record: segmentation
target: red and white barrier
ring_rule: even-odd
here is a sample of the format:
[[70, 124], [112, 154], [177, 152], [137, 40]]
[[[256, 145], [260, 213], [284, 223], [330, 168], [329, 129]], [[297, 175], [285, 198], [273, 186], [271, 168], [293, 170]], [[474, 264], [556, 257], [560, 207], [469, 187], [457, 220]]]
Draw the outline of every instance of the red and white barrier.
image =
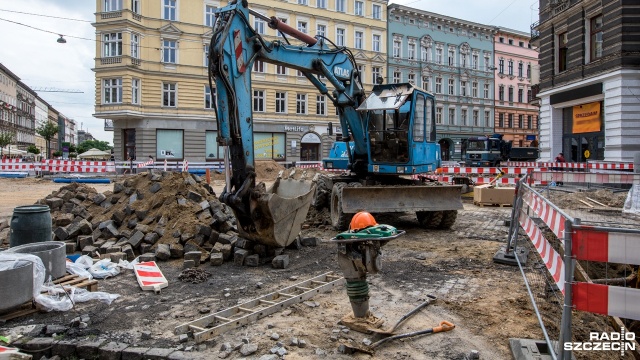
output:
[[561, 242], [565, 241], [564, 240], [565, 222], [566, 218], [554, 208], [544, 199], [540, 197], [532, 191], [527, 191], [523, 196], [524, 201], [533, 211], [537, 216], [543, 220]]
[[445, 174], [498, 174], [502, 171], [506, 174], [511, 174], [515, 175], [526, 174], [534, 171], [535, 167], [441, 167], [436, 170], [436, 173]]
[[35, 166], [34, 163], [30, 163], [17, 161], [10, 161], [13, 160], [17, 160], [15, 159], [9, 159], [11, 160], [6, 160], [0, 161], [0, 171], [30, 171], [34, 170]]
[[573, 294], [572, 301], [575, 309], [600, 314], [619, 317], [627, 319], [640, 320], [640, 289], [589, 283], [577, 282], [572, 285]]
[[44, 160], [40, 165], [38, 170], [52, 172], [63, 172], [86, 173], [92, 173], [115, 172], [115, 163], [106, 161], [82, 161], [60, 160]]
[[546, 182], [559, 182], [576, 183], [623, 184], [629, 184], [640, 183], [640, 175], [634, 174], [618, 174], [596, 173], [583, 173], [561, 172], [535, 172], [531, 174], [531, 178], [535, 181]]
[[189, 167], [188, 162], [187, 160], [184, 160], [182, 166], [182, 172], [188, 172]]
[[564, 295], [565, 285], [564, 276], [565, 268], [564, 263], [562, 258], [545, 238], [537, 225], [533, 222], [531, 218], [523, 214], [519, 218], [519, 222], [522, 227], [531, 240], [533, 244], [560, 290], [561, 290]]
[[139, 168], [142, 168], [150, 165], [154, 165], [154, 160], [150, 159], [152, 160], [150, 160], [146, 162], [137, 164], [138, 169]]
[[136, 276], [138, 282], [142, 290], [158, 290], [164, 288], [168, 286], [168, 282], [160, 270], [155, 261], [149, 261], [151, 262], [146, 262], [134, 264], [134, 272]]
[[576, 259], [581, 260], [627, 264], [640, 265], [640, 234], [636, 233], [628, 233], [592, 230], [587, 227], [582, 226], [575, 227], [572, 236], [572, 252]]
[[573, 163], [541, 162], [507, 162], [503, 164], [509, 167], [524, 167], [543, 168], [547, 167], [556, 168], [583, 169], [617, 170], [633, 170], [634, 168], [633, 163], [607, 163], [601, 162], [579, 163]]

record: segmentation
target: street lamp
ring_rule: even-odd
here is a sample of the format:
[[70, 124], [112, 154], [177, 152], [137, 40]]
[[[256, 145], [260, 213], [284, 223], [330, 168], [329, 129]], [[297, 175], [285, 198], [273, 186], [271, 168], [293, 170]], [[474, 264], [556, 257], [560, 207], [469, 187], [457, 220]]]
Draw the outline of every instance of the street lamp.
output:
[[493, 71], [497, 69], [497, 67], [493, 66], [489, 66], [487, 69], [491, 71]]
[[61, 36], [57, 39], [57, 42], [62, 44], [66, 43], [66, 39], [63, 38], [63, 35], [59, 35]]

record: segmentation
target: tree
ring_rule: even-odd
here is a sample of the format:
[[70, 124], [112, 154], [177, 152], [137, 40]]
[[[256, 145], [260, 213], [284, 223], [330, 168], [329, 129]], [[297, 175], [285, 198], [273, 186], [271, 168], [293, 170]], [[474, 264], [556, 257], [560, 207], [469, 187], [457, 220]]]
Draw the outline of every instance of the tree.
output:
[[7, 130], [0, 130], [0, 156], [2, 156], [2, 149], [13, 142], [16, 135], [12, 132]]
[[51, 122], [47, 121], [42, 123], [37, 127], [36, 132], [46, 140], [47, 154], [47, 158], [49, 157], [51, 152], [50, 145], [50, 141], [57, 135], [59, 130], [58, 126]]
[[27, 151], [29, 153], [35, 154], [36, 155], [40, 154], [40, 149], [39, 149], [34, 145], [32, 144], [28, 146]]
[[113, 149], [113, 147], [109, 145], [109, 143], [105, 141], [95, 140], [86, 140], [77, 146], [77, 150], [78, 154], [81, 154], [91, 149], [91, 148], [95, 148], [103, 151], [107, 151]]

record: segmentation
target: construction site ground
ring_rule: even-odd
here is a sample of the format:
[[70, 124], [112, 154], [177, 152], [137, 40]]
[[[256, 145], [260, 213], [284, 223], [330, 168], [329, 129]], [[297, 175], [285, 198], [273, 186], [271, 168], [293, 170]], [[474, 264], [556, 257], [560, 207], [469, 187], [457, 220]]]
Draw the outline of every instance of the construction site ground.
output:
[[[261, 296], [293, 284], [330, 271], [340, 272], [336, 259], [336, 246], [328, 242], [336, 233], [327, 226], [313, 226], [302, 231], [303, 237], [317, 237], [323, 240], [318, 246], [284, 250], [291, 258], [289, 268], [276, 270], [268, 264], [257, 267], [237, 266], [230, 262], [215, 267], [206, 262], [199, 267], [211, 274], [208, 280], [200, 284], [185, 283], [178, 280], [183, 264], [182, 258], [158, 263], [170, 285], [159, 294], [140, 290], [133, 273], [128, 271], [99, 282], [99, 290], [121, 295], [110, 305], [93, 302], [78, 304], [69, 312], [40, 313], [13, 320], [0, 326], [0, 336], [20, 326], [39, 325], [67, 325], [77, 316], [89, 314], [91, 321], [87, 328], [65, 333], [63, 340], [91, 340], [123, 342], [132, 346], [168, 348], [191, 351], [189, 358], [218, 358], [222, 343], [240, 344], [244, 338], [258, 346], [258, 351], [246, 358], [257, 359], [267, 354], [280, 340], [287, 350], [286, 359], [370, 359], [465, 359], [472, 350], [479, 351], [481, 359], [510, 359], [509, 338], [542, 339], [542, 334], [531, 305], [518, 267], [495, 264], [491, 258], [506, 239], [511, 208], [495, 207], [476, 207], [468, 197], [452, 230], [427, 230], [420, 228], [414, 214], [405, 214], [398, 217], [382, 216], [377, 219], [379, 223], [387, 223], [406, 231], [406, 235], [383, 246], [382, 272], [369, 277], [371, 310], [389, 326], [407, 312], [427, 299], [427, 295], [435, 295], [438, 300], [407, 321], [399, 330], [405, 333], [435, 326], [444, 319], [457, 325], [453, 331], [392, 342], [378, 349], [373, 357], [364, 354], [344, 355], [336, 351], [340, 343], [359, 344], [372, 336], [344, 330], [338, 324], [339, 319], [352, 311], [343, 285], [330, 292], [315, 296], [310, 302], [298, 304], [248, 325], [235, 329], [201, 344], [196, 344], [191, 340], [181, 344], [172, 330], [178, 325]], [[13, 207], [33, 203], [61, 186], [47, 180], [25, 179], [0, 179], [0, 217], [10, 216]], [[573, 324], [597, 331], [610, 331], [602, 328], [605, 321], [590, 314], [588, 320], [582, 321], [579, 314]], [[576, 354], [579, 359], [615, 359], [616, 355], [600, 352]], [[293, 337], [306, 341], [305, 349], [288, 345]], [[214, 180], [212, 186], [217, 195], [221, 193], [224, 180]], [[113, 185], [95, 185], [98, 192], [112, 190]], [[227, 358], [245, 358], [237, 351], [232, 351]], [[273, 333], [279, 334], [279, 340], [272, 340]]]

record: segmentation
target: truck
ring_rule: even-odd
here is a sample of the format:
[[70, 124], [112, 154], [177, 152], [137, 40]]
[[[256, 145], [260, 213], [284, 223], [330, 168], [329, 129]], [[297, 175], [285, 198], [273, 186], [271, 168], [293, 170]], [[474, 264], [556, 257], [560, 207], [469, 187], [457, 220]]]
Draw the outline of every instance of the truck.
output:
[[[326, 37], [319, 35], [312, 37], [285, 24], [275, 17], [269, 18], [249, 8], [248, 0], [241, 0], [217, 9], [208, 56], [209, 86], [216, 89], [215, 113], [218, 130], [217, 142], [224, 150], [226, 185], [219, 199], [231, 208], [235, 214], [240, 235], [266, 245], [284, 247], [291, 243], [299, 232], [312, 202], [319, 207], [330, 204], [331, 222], [336, 229], [344, 230], [353, 214], [363, 210], [375, 213], [400, 212], [415, 212], [418, 220], [423, 226], [447, 228], [452, 226], [462, 205], [459, 186], [440, 185], [431, 186], [409, 175], [433, 171], [441, 165], [439, 145], [435, 141], [435, 96], [410, 84], [375, 85], [367, 97], [355, 57], [348, 48], [336, 45]], [[335, 177], [321, 176], [314, 182], [279, 178], [268, 190], [263, 183], [256, 184], [254, 157], [251, 71], [254, 61], [267, 62], [300, 71], [337, 109], [343, 134], [341, 139], [348, 159], [345, 173]], [[268, 26], [279, 31], [283, 39], [268, 41], [251, 26], [250, 14], [267, 22]], [[289, 37], [299, 40], [302, 44], [290, 44]]]
[[502, 134], [494, 134], [490, 136], [471, 137], [466, 140], [465, 166], [499, 166], [502, 161], [535, 161], [539, 156], [539, 152], [538, 148], [532, 147], [513, 147], [511, 141], [505, 141]]

